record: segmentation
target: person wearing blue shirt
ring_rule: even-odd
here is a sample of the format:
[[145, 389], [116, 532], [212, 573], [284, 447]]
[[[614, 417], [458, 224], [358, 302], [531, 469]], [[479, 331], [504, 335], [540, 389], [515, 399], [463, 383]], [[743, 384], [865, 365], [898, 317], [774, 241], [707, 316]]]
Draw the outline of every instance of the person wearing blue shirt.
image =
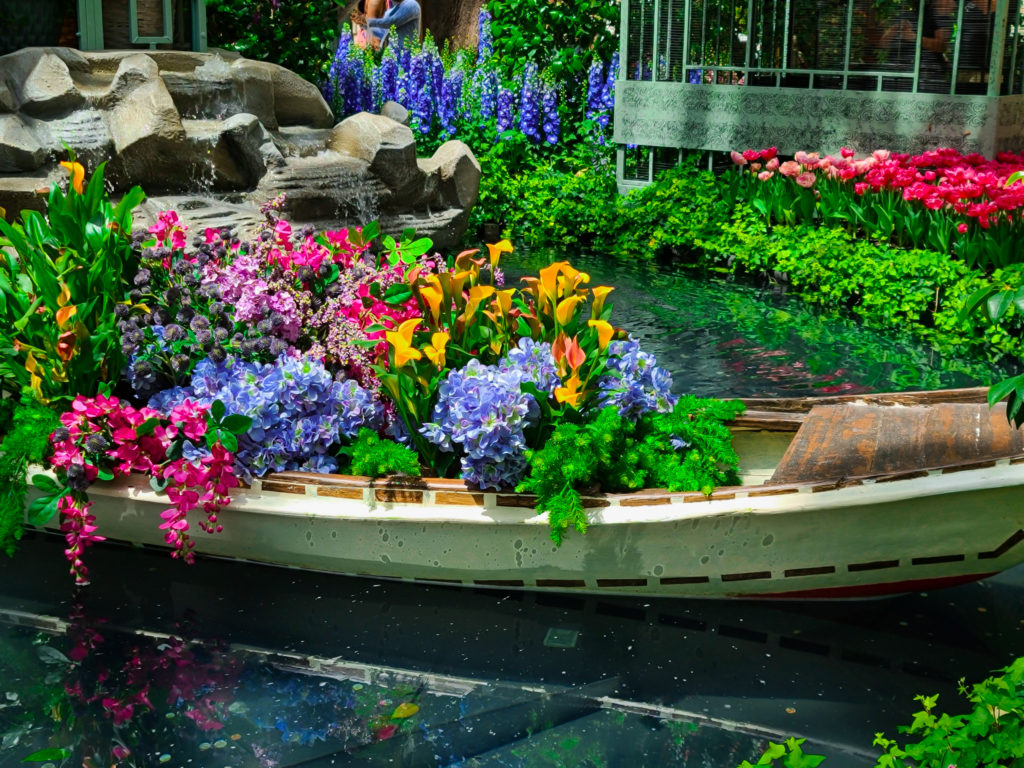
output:
[[[354, 13], [351, 18], [354, 23], [366, 26], [370, 33], [382, 44], [386, 42], [390, 45], [401, 48], [411, 41], [418, 41], [421, 9], [417, 0], [392, 0], [391, 6], [382, 17], [374, 19], [367, 19], [364, 14]], [[393, 39], [389, 36], [391, 27], [394, 27]]]

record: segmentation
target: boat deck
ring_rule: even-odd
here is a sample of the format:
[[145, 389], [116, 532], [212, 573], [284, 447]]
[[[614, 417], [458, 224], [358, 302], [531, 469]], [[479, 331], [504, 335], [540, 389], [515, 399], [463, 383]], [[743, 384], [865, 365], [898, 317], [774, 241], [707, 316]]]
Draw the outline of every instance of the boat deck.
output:
[[973, 465], [1024, 454], [1024, 434], [1008, 425], [1003, 403], [991, 409], [985, 403], [947, 403], [919, 406], [884, 406], [845, 403], [814, 407], [807, 416], [768, 482], [772, 485], [893, 474], [963, 464]]

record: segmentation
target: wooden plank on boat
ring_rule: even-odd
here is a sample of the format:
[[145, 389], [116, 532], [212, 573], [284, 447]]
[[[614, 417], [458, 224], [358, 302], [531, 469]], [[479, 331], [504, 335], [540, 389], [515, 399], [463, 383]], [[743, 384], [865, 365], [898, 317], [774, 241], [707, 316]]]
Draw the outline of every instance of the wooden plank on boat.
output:
[[1024, 453], [1022, 433], [1007, 424], [1004, 404], [992, 409], [981, 403], [948, 403], [909, 407], [848, 404], [813, 407], [769, 482], [777, 484], [904, 473], [916, 470], [991, 461]]
[[741, 398], [748, 408], [748, 412], [772, 411], [795, 412], [807, 412], [815, 407], [827, 405], [838, 405], [855, 402], [860, 402], [872, 405], [928, 405], [946, 403], [987, 403], [988, 388], [982, 387], [973, 387], [947, 390], [841, 395], [780, 398]]
[[748, 409], [745, 413], [728, 422], [729, 426], [753, 429], [759, 429], [782, 432], [797, 432], [804, 421], [807, 414], [801, 413], [791, 413], [783, 411], [761, 411]]

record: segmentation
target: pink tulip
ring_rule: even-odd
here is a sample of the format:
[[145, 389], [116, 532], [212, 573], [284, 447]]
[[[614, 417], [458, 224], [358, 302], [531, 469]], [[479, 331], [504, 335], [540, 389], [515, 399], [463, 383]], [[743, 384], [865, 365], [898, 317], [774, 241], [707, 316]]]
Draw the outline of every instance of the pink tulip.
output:
[[793, 161], [784, 161], [779, 168], [779, 173], [787, 177], [795, 177], [800, 174], [802, 169], [800, 163]]
[[814, 186], [816, 179], [814, 172], [804, 172], [795, 177], [796, 183], [802, 187], [808, 189]]
[[774, 172], [767, 170], [762, 170], [757, 176], [760, 181], [764, 182], [768, 180], [774, 176]]
[[747, 159], [740, 153], [734, 150], [730, 152], [730, 156], [734, 164], [738, 166], [742, 166], [747, 165]]

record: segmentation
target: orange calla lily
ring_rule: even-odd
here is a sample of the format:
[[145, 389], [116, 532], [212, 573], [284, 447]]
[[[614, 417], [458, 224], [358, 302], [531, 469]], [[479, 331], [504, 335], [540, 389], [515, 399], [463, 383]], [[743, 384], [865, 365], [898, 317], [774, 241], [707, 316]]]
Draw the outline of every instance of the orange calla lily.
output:
[[69, 305], [67, 306], [62, 306], [56, 313], [56, 320], [59, 328], [65, 328], [69, 320], [77, 314], [77, 305]]
[[558, 305], [555, 314], [557, 322], [563, 326], [568, 325], [572, 320], [575, 314], [576, 308], [583, 302], [583, 297], [578, 296], [571, 296], [562, 300]]
[[575, 337], [569, 338], [563, 333], [559, 333], [552, 345], [552, 354], [560, 374], [564, 376], [567, 370], [566, 365], [574, 371], [578, 370], [586, 360], [586, 355]]
[[600, 350], [604, 350], [608, 345], [614, 334], [614, 329], [608, 322], [601, 320], [594, 320], [592, 319], [588, 321], [588, 326], [596, 329], [598, 336], [598, 346]]
[[606, 286], [599, 286], [592, 289], [594, 298], [592, 308], [591, 317], [600, 321], [606, 297], [615, 288]]
[[77, 194], [83, 194], [83, 185], [85, 173], [84, 168], [79, 162], [61, 162], [60, 165], [68, 171], [71, 179], [71, 186]]
[[442, 332], [435, 332], [431, 338], [431, 344], [424, 348], [424, 353], [427, 357], [439, 370], [443, 369], [446, 361], [446, 347], [450, 338], [449, 334]]
[[496, 267], [502, 253], [509, 253], [513, 252], [513, 247], [508, 239], [504, 239], [494, 244], [487, 244], [492, 271]]
[[394, 360], [396, 368], [400, 368], [410, 361], [422, 359], [422, 353], [417, 349], [411, 346], [413, 335], [421, 322], [417, 317], [403, 322], [396, 331], [385, 332], [386, 342], [394, 348]]
[[57, 348], [58, 357], [64, 362], [69, 362], [74, 355], [77, 339], [76, 335], [74, 331], [69, 331], [62, 334], [58, 337]]
[[574, 408], [578, 408], [585, 394], [584, 392], [580, 390], [581, 382], [577, 374], [575, 374], [566, 382], [564, 387], [557, 388], [554, 393], [557, 402], [567, 404]]

